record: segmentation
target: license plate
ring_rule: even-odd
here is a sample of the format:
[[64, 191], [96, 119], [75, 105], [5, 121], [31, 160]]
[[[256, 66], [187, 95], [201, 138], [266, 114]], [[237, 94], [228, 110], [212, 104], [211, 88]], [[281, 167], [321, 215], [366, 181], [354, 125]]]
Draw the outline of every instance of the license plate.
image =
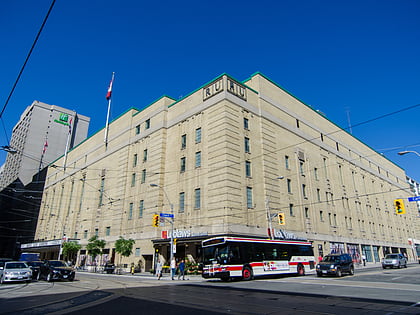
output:
[[64, 275], [63, 278], [67, 278], [67, 275]]
[[325, 270], [323, 270], [322, 273], [326, 274], [328, 272]]
[[22, 279], [24, 277], [20, 276], [19, 275], [18, 279]]

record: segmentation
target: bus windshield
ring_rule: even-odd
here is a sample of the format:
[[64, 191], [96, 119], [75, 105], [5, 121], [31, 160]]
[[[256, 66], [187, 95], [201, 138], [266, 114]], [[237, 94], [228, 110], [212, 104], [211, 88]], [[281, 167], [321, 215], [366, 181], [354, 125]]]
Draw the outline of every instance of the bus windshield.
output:
[[236, 263], [240, 260], [240, 256], [239, 249], [237, 244], [222, 244], [215, 246], [207, 247], [203, 248], [204, 257], [204, 264], [229, 264]]

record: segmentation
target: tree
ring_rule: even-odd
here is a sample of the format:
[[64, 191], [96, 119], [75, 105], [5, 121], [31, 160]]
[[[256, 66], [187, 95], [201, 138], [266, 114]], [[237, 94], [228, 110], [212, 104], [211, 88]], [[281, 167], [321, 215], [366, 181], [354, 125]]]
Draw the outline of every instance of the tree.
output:
[[[97, 235], [95, 235], [88, 240], [88, 243], [86, 247], [88, 254], [92, 256], [92, 259], [94, 262], [97, 256], [102, 254], [103, 252], [103, 248], [105, 247], [106, 243], [104, 240], [100, 240]], [[96, 269], [96, 265], [95, 263], [95, 267]]]
[[65, 241], [62, 245], [62, 253], [65, 260], [69, 260], [74, 261], [75, 256], [80, 249], [81, 249], [81, 245], [76, 242], [70, 241], [66, 242]]
[[121, 266], [121, 262], [122, 256], [127, 257], [131, 255], [132, 254], [133, 246], [135, 243], [136, 242], [132, 239], [124, 239], [124, 238], [120, 236], [120, 237], [115, 243], [115, 251], [121, 255], [120, 258], [120, 264]]

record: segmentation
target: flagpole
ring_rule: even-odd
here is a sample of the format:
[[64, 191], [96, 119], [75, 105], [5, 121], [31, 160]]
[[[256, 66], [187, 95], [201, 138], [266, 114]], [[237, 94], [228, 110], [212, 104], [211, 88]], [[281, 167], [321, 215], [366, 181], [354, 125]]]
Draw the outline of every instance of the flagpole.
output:
[[[69, 124], [68, 123], [69, 129], [66, 144], [64, 157], [63, 168], [64, 172], [66, 170], [67, 156], [68, 151], [69, 147], [70, 140], [72, 133], [72, 126], [71, 126], [73, 118], [71, 118]], [[75, 119], [75, 112], [73, 112], [74, 117]]]
[[106, 121], [105, 130], [104, 141], [106, 147], [108, 143], [108, 135], [109, 121], [111, 102], [111, 97], [112, 89], [115, 73], [114, 71], [112, 74], [112, 78], [110, 83], [106, 97], [108, 100], [108, 105]]

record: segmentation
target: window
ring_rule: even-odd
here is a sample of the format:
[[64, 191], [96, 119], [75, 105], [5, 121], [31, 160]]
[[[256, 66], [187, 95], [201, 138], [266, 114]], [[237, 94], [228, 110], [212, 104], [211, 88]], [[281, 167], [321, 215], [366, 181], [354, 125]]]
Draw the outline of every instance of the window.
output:
[[130, 203], [129, 205], [128, 220], [131, 220], [133, 215], [133, 203]]
[[179, 212], [182, 213], [185, 211], [185, 193], [183, 192], [182, 191], [179, 195]]
[[145, 128], [146, 130], [150, 128], [150, 119], [147, 119], [145, 122]]
[[106, 236], [110, 236], [111, 227], [107, 226], [109, 227], [106, 227], [105, 234]]
[[185, 149], [186, 147], [186, 134], [185, 134], [181, 136], [181, 149]]
[[293, 204], [289, 204], [289, 212], [290, 216], [294, 216], [294, 211]]
[[289, 156], [285, 156], [285, 167], [286, 169], [290, 169], [289, 162]]
[[142, 172], [141, 183], [145, 183], [146, 179], [146, 169], [143, 169]]
[[144, 207], [144, 200], [140, 200], [139, 209], [139, 218], [142, 218], [143, 217]]
[[183, 157], [180, 160], [180, 171], [181, 173], [185, 172], [186, 164], [186, 159], [187, 158]]
[[144, 149], [143, 154], [143, 162], [146, 162], [148, 158], [148, 150], [146, 149]]
[[134, 187], [135, 186], [136, 178], [136, 173], [132, 173], [131, 183], [131, 187]]
[[300, 159], [299, 164], [300, 175], [304, 176], [305, 175], [304, 172], [304, 161], [301, 161]]
[[136, 135], [140, 134], [140, 125], [137, 125], [135, 128], [135, 133]]
[[74, 238], [77, 239], [78, 237], [78, 232], [75, 232], [74, 234]]
[[305, 184], [302, 184], [302, 192], [303, 198], [307, 199], [306, 186]]
[[202, 189], [198, 188], [196, 190], [195, 188], [194, 195], [194, 208], [196, 209], [200, 209], [201, 207], [201, 190]]
[[314, 176], [315, 180], [316, 180], [320, 179], [318, 177], [318, 168], [314, 168]]
[[244, 125], [244, 129], [247, 130], [249, 130], [249, 122], [248, 118], [244, 118], [243, 121]]
[[253, 208], [252, 187], [247, 187], [247, 208]]
[[99, 236], [99, 229], [97, 228], [95, 228], [95, 236]]
[[133, 161], [133, 167], [136, 167], [137, 165], [138, 159], [138, 155], [136, 154], [134, 154]]
[[305, 218], [309, 218], [309, 209], [310, 208], [306, 207], [304, 209]]
[[324, 220], [323, 215], [323, 211], [318, 212], [320, 213], [320, 221], [323, 222]]
[[245, 164], [246, 177], [251, 177], [251, 163], [250, 161], [246, 161]]
[[317, 189], [317, 198], [318, 202], [321, 202], [320, 191], [320, 189]]
[[195, 166], [196, 168], [201, 167], [201, 151], [197, 152], [195, 154]]
[[296, 119], [296, 127], [299, 128], [300, 128], [300, 123], [298, 119]]
[[331, 213], [328, 213], [329, 226], [330, 225], [332, 225], [332, 218]]
[[88, 235], [88, 230], [84, 230], [84, 234], [83, 235], [84, 239], [87, 239]]
[[135, 256], [138, 257], [140, 256], [140, 248], [135, 248]]
[[244, 141], [245, 149], [245, 153], [250, 153], [250, 139], [246, 137], [245, 137]]
[[195, 132], [195, 142], [197, 143], [201, 143], [201, 128], [197, 128]]
[[288, 193], [292, 193], [291, 183], [291, 179], [287, 179], [287, 189]]

